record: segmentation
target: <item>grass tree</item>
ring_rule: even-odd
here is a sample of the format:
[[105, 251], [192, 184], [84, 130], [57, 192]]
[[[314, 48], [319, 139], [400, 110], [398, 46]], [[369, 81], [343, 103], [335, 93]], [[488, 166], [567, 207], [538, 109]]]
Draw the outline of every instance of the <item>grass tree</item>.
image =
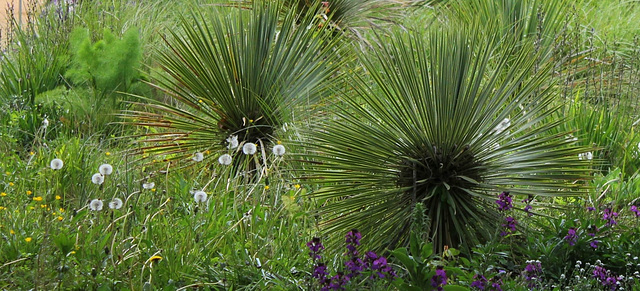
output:
[[[240, 150], [245, 142], [270, 146], [278, 129], [288, 122], [293, 121], [294, 113], [300, 104], [313, 104], [323, 95], [329, 83], [328, 79], [334, 74], [345, 56], [336, 39], [326, 30], [314, 25], [314, 15], [298, 15], [292, 11], [285, 13], [280, 1], [260, 1], [252, 4], [252, 10], [232, 10], [230, 14], [214, 13], [212, 19], [201, 14], [193, 20], [182, 19], [181, 30], [171, 31], [166, 41], [170, 48], [161, 53], [158, 60], [164, 74], [151, 84], [172, 97], [171, 103], [148, 99], [136, 104], [149, 110], [131, 110], [123, 113], [123, 117], [131, 119], [131, 123], [150, 127], [155, 130], [144, 135], [141, 140], [149, 145], [143, 148], [145, 152], [156, 155], [171, 154], [170, 160], [190, 160], [194, 153], [208, 151], [225, 151], [236, 143], [228, 137], [236, 135]], [[193, 160], [203, 160], [201, 155]], [[218, 155], [212, 155], [215, 160]]]
[[370, 237], [366, 239], [379, 247], [393, 247], [406, 244], [411, 227], [412, 212], [417, 203], [423, 203], [430, 221], [428, 233], [439, 251], [445, 246], [470, 246], [492, 236], [503, 224], [495, 203], [500, 192], [509, 191], [514, 195], [543, 197], [579, 195], [583, 193], [580, 181], [588, 176], [589, 170], [577, 157], [582, 150], [565, 137], [565, 133], [548, 134], [549, 130], [562, 123], [563, 119], [542, 123], [543, 119], [557, 109], [554, 102], [554, 87], [549, 86], [549, 66], [536, 69], [536, 58], [532, 56], [534, 48], [487, 32], [463, 27], [438, 29], [428, 33], [399, 31], [377, 41], [383, 44], [377, 51], [360, 53], [367, 75], [353, 76], [354, 91], [342, 93], [343, 104], [336, 120], [321, 121], [308, 133], [310, 153], [307, 157], [313, 166], [305, 175], [308, 182], [322, 187], [311, 195], [320, 204], [323, 230], [329, 234], [340, 234], [354, 227]]

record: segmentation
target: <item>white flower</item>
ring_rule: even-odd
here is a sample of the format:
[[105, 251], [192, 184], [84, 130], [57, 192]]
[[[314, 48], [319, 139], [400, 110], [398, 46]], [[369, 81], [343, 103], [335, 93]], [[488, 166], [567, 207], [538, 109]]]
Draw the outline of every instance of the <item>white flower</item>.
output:
[[42, 127], [45, 128], [47, 128], [49, 124], [49, 122], [47, 118], [45, 118], [42, 123]]
[[144, 189], [152, 189], [155, 185], [155, 183], [153, 182], [149, 182], [147, 183], [143, 183], [143, 185], [142, 185]]
[[96, 199], [94, 199], [90, 202], [89, 207], [90, 209], [94, 211], [98, 211], [102, 210], [103, 206], [103, 204], [102, 200]]
[[205, 202], [207, 199], [207, 194], [203, 191], [196, 191], [194, 194], [194, 200], [198, 203]]
[[118, 198], [114, 198], [114, 200], [109, 203], [109, 208], [114, 209], [119, 209], [123, 206], [123, 202], [122, 200]]
[[506, 118], [498, 124], [493, 130], [496, 133], [494, 134], [499, 134], [509, 127], [511, 124], [510, 119]]
[[590, 152], [585, 152], [587, 153], [582, 153], [578, 155], [579, 160], [592, 160], [593, 158], [593, 154]]
[[230, 165], [232, 161], [232, 159], [231, 155], [227, 154], [222, 154], [218, 159], [219, 163], [223, 165]]
[[204, 158], [204, 157], [203, 153], [200, 152], [196, 152], [192, 158], [193, 161], [198, 162], [202, 161]]
[[272, 150], [275, 155], [278, 156], [283, 156], [285, 153], [285, 147], [282, 145], [275, 145]]
[[51, 169], [56, 170], [58, 170], [62, 168], [64, 164], [62, 160], [57, 158], [52, 160], [51, 159], [50, 165]]
[[226, 146], [230, 149], [233, 149], [237, 147], [238, 147], [239, 144], [237, 135], [231, 135], [225, 140], [228, 142], [228, 146]]
[[99, 170], [100, 174], [105, 175], [103, 176], [110, 175], [113, 171], [113, 167], [109, 164], [102, 164], [99, 168]]
[[256, 145], [253, 143], [245, 143], [243, 146], [243, 153], [247, 155], [252, 155], [256, 153], [257, 149]]
[[94, 184], [101, 185], [104, 181], [104, 176], [102, 174], [98, 173], [97, 173], [93, 175], [91, 179]]

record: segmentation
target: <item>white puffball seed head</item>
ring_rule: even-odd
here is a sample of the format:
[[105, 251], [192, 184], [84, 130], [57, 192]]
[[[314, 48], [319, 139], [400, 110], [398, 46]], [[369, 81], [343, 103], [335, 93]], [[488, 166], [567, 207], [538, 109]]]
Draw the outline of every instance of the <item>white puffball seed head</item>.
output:
[[196, 191], [194, 194], [194, 199], [197, 203], [201, 203], [206, 201], [208, 196], [205, 191]]
[[56, 170], [58, 170], [62, 168], [64, 164], [62, 160], [57, 158], [52, 160], [51, 159], [50, 165], [51, 169]]
[[113, 171], [113, 167], [109, 164], [102, 164], [99, 168], [99, 170], [100, 174], [105, 175], [103, 176], [110, 175]]
[[284, 155], [286, 151], [284, 146], [282, 145], [277, 145], [273, 147], [273, 153], [277, 156], [282, 156]]
[[245, 143], [243, 146], [243, 153], [247, 155], [252, 155], [256, 153], [257, 152], [257, 148], [255, 144], [253, 143]]
[[223, 165], [230, 165], [232, 161], [232, 159], [231, 155], [227, 154], [222, 154], [218, 159], [219, 163]]
[[101, 174], [99, 173], [97, 173], [93, 175], [91, 179], [92, 182], [97, 185], [101, 185], [104, 181], [104, 176]]

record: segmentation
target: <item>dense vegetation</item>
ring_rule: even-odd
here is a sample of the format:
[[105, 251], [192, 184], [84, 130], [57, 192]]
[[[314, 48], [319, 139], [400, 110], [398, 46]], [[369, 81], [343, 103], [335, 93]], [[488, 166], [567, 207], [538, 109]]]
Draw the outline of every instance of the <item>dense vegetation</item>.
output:
[[11, 22], [2, 29], [0, 68], [0, 206], [0, 289], [93, 290], [275, 289], [284, 290], [640, 290], [640, 147], [638, 103], [640, 72], [640, 5], [631, 1], [480, 0], [341, 0], [329, 1], [277, 0], [231, 1], [224, 0], [54, 1], [42, 6], [31, 3], [27, 23]]

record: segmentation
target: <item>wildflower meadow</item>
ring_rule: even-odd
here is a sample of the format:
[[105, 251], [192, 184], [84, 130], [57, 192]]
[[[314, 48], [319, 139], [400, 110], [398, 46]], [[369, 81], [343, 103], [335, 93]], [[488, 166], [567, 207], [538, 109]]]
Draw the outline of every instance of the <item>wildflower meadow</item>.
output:
[[637, 1], [555, 0], [138, 0], [25, 0], [5, 6], [7, 18], [0, 30], [0, 290], [605, 290], [640, 290], [640, 15]]

